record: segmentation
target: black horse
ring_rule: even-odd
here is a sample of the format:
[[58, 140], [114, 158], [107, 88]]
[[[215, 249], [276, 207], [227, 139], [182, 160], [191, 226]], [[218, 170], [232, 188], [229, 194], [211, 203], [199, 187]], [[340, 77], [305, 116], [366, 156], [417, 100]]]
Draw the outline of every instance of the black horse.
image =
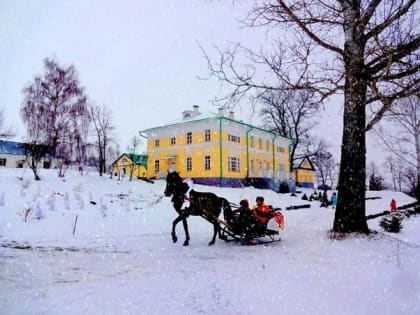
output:
[[[166, 185], [164, 193], [167, 197], [172, 196], [171, 200], [176, 211], [178, 213], [178, 217], [173, 221], [171, 234], [173, 242], [177, 242], [177, 237], [175, 232], [176, 226], [180, 221], [182, 221], [186, 237], [183, 245], [185, 246], [189, 245], [190, 235], [189, 237], [187, 218], [190, 215], [202, 216], [204, 218], [212, 224], [214, 228], [214, 233], [209, 245], [214, 245], [217, 233], [221, 239], [220, 226], [218, 220], [222, 210], [227, 212], [232, 211], [229, 202], [224, 198], [219, 197], [213, 193], [205, 192], [199, 192], [192, 190], [189, 191], [189, 196], [185, 196], [190, 188], [188, 184], [184, 182], [177, 172], [168, 172], [166, 179]], [[182, 208], [183, 205], [186, 199], [189, 200], [189, 207]]]

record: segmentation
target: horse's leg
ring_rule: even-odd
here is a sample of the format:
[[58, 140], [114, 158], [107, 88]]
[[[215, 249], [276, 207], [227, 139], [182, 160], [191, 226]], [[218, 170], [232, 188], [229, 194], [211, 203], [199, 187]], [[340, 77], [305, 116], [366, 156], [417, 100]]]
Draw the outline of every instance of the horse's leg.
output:
[[175, 243], [177, 242], [177, 238], [175, 230], [176, 229], [176, 225], [182, 220], [184, 219], [182, 215], [180, 214], [173, 222], [172, 226], [172, 230], [171, 234], [173, 242]]
[[227, 236], [222, 234], [222, 230], [219, 226], [218, 231], [219, 240], [220, 239], [225, 241], [227, 240]]
[[208, 245], [214, 245], [215, 243], [216, 237], [220, 229], [220, 228], [217, 222], [215, 223], [213, 223], [214, 231], [214, 233], [212, 239], [209, 243]]
[[184, 246], [188, 246], [189, 245], [190, 235], [189, 237], [188, 224], [186, 218], [185, 218], [182, 220], [185, 233], [185, 237], [186, 237], [184, 242], [183, 244]]

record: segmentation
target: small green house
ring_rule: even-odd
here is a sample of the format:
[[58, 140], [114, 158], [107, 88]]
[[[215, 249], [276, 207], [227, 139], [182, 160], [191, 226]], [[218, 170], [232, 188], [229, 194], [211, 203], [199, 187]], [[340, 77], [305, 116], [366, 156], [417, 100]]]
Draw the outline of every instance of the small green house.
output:
[[126, 176], [131, 176], [137, 178], [147, 178], [147, 155], [140, 155], [128, 153], [124, 153], [119, 156], [116, 161], [112, 164], [111, 169], [113, 176], [123, 177]]

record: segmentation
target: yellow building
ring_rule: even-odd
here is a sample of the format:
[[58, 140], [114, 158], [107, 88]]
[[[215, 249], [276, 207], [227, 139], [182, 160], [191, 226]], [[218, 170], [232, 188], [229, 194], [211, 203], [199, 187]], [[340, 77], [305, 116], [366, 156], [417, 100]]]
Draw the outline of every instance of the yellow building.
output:
[[306, 188], [314, 188], [314, 179], [315, 169], [312, 163], [308, 157], [303, 157], [294, 169], [295, 176], [296, 186]]
[[111, 165], [111, 169], [113, 176], [123, 177], [132, 175], [133, 178], [147, 178], [147, 155], [140, 155], [134, 154], [124, 153]]
[[235, 120], [232, 112], [226, 117], [221, 109], [216, 113], [203, 114], [199, 112], [199, 107], [195, 105], [192, 110], [184, 111], [180, 120], [158, 127], [147, 129], [139, 133], [147, 135], [148, 178], [165, 178], [168, 171], [178, 171], [183, 178], [193, 178], [196, 183], [232, 187], [250, 184], [257, 186], [270, 188], [277, 190], [281, 181], [287, 182], [291, 179], [289, 149], [292, 140], [270, 131]]

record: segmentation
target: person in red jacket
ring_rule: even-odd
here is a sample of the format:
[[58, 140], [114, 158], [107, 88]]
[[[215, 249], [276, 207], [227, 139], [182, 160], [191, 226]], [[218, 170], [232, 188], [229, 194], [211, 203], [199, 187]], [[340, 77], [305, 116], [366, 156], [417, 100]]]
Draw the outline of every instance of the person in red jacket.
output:
[[395, 199], [392, 199], [390, 204], [391, 212], [393, 212], [397, 211], [397, 205]]
[[256, 198], [256, 203], [253, 207], [254, 216], [265, 226], [268, 221], [271, 217], [271, 215], [270, 210], [268, 205], [264, 203], [264, 198], [260, 196]]

